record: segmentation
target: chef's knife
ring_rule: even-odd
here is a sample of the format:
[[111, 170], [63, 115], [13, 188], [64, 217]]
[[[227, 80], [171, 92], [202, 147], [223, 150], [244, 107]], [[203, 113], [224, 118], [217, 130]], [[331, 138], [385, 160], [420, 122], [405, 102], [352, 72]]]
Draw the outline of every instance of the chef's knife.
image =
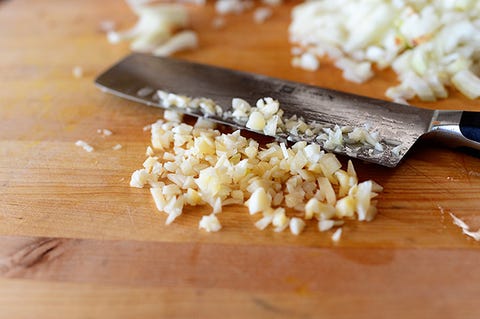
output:
[[[193, 97], [206, 97], [211, 99], [222, 108], [224, 115], [231, 112], [232, 98], [239, 97], [254, 105], [259, 98], [270, 97], [279, 100], [286, 118], [295, 115], [308, 123], [314, 123], [328, 128], [337, 125], [341, 127], [366, 127], [378, 133], [383, 150], [379, 150], [367, 145], [345, 145], [334, 148], [333, 152], [394, 168], [418, 139], [425, 134], [433, 135], [454, 146], [464, 146], [480, 150], [480, 112], [442, 111], [425, 109], [384, 101], [250, 73], [242, 72], [170, 58], [156, 57], [146, 54], [133, 53], [110, 68], [96, 79], [95, 84], [106, 92], [138, 102], [157, 107], [163, 107], [155, 91], [160, 90]], [[196, 116], [207, 116], [214, 121], [247, 130], [244, 123], [227, 116], [204, 114], [197, 109], [168, 107], [180, 112]], [[275, 135], [278, 140], [318, 142], [314, 136], [292, 134], [288, 132]]]

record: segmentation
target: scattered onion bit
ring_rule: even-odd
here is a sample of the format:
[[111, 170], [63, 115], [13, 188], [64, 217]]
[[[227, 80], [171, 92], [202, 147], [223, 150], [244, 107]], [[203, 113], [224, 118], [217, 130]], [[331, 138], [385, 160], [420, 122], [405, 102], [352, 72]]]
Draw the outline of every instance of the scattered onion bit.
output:
[[81, 147], [87, 152], [93, 152], [94, 150], [94, 148], [90, 145], [84, 141], [83, 140], [80, 140], [76, 141], [75, 145], [79, 147]]
[[268, 7], [260, 7], [254, 10], [253, 16], [254, 22], [259, 24], [263, 23], [272, 16], [272, 9]]
[[[462, 232], [466, 235], [470, 237], [471, 237], [477, 241], [480, 241], [480, 229], [476, 231], [472, 231], [470, 230], [470, 226], [468, 225], [462, 220], [456, 216], [452, 213], [449, 213], [453, 220], [453, 223], [462, 229]], [[442, 210], [444, 209], [440, 208], [442, 212], [444, 211]]]
[[130, 29], [124, 31], [120, 31], [111, 30], [107, 32], [108, 41], [113, 44], [126, 40], [131, 41], [130, 47], [133, 51], [144, 52], [149, 52], [155, 55], [162, 56], [167, 56], [182, 50], [195, 48], [198, 44], [197, 36], [195, 32], [186, 30], [175, 33], [177, 30], [185, 28], [188, 24], [188, 15], [186, 7], [180, 4], [170, 3], [157, 3], [153, 4], [140, 1], [128, 1], [130, 7], [138, 17], [137, 23]]
[[79, 79], [77, 78], [82, 78], [84, 73], [83, 68], [80, 66], [76, 66], [75, 67], [74, 66], [72, 70], [72, 74], [75, 78]]
[[110, 136], [114, 133], [111, 130], [107, 129], [97, 129], [97, 133], [100, 134], [105, 137], [106, 136]]
[[223, 15], [228, 14], [233, 14], [231, 13], [238, 14], [243, 13], [243, 12], [252, 8], [254, 4], [253, 1], [247, 0], [217, 0], [215, 3], [215, 11], [219, 14]]

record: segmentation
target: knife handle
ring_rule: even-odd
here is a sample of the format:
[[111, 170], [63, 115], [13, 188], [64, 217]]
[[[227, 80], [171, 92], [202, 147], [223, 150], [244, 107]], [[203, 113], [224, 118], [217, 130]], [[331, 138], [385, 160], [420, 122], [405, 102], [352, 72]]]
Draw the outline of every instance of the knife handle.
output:
[[445, 144], [452, 147], [466, 147], [480, 151], [480, 112], [460, 111], [445, 111], [436, 111], [435, 121], [432, 122], [432, 124], [429, 135], [432, 135], [441, 140]]
[[470, 140], [475, 141], [480, 143], [480, 112], [476, 112], [464, 111], [461, 118], [459, 125], [460, 130], [463, 135]]

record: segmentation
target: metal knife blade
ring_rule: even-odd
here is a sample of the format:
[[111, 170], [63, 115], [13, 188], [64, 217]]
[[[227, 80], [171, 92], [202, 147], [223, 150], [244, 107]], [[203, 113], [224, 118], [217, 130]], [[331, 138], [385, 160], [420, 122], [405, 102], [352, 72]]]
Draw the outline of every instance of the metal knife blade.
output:
[[[250, 73], [242, 72], [170, 58], [162, 58], [144, 54], [135, 53], [126, 57], [99, 76], [94, 83], [104, 91], [138, 102], [157, 107], [162, 107], [155, 93], [159, 89], [170, 92], [195, 97], [207, 97], [215, 101], [226, 112], [231, 111], [231, 100], [235, 97], [240, 97], [254, 105], [259, 98], [270, 97], [279, 100], [286, 117], [293, 115], [304, 118], [305, 122], [322, 124], [326, 127], [337, 125], [342, 126], [361, 127], [367, 124], [381, 136], [382, 151], [375, 150], [371, 147], [357, 146], [348, 146], [338, 147], [329, 151], [390, 167], [395, 167], [419, 137], [431, 130], [432, 121], [436, 119], [435, 111], [413, 107], [293, 82]], [[230, 118], [219, 116], [209, 116], [214, 121], [243, 129], [247, 129], [243, 124]], [[281, 134], [275, 137], [282, 140], [315, 142], [315, 137]], [[195, 116], [205, 116], [196, 110], [178, 109], [178, 111]], [[400, 154], [391, 150], [401, 144]]]

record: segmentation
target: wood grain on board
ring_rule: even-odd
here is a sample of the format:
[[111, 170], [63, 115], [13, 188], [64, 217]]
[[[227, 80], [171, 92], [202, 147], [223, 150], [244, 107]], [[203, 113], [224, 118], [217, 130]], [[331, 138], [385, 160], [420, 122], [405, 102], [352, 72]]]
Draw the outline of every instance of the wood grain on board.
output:
[[[348, 221], [343, 228], [342, 240], [336, 244], [331, 243], [331, 232], [319, 233], [314, 224], [309, 224], [301, 236], [257, 230], [253, 225], [255, 219], [241, 206], [228, 207], [219, 217], [224, 227], [220, 233], [208, 234], [198, 229], [198, 221], [210, 208], [189, 208], [172, 226], [164, 226], [166, 215], [156, 212], [148, 190], [128, 188], [130, 174], [142, 164], [150, 134], [141, 129], [163, 115], [161, 111], [106, 95], [93, 86], [95, 76], [129, 52], [128, 44], [110, 45], [100, 27], [102, 21], [113, 20], [119, 29], [129, 28], [136, 19], [123, 1], [29, 1], [13, 0], [0, 2], [0, 166], [0, 308], [0, 316], [8, 318], [30, 318], [34, 312], [41, 317], [96, 317], [113, 318], [169, 316], [174, 317], [309, 317], [334, 315], [348, 317], [393, 317], [473, 317], [476, 299], [479, 295], [477, 266], [480, 258], [477, 242], [464, 236], [452, 222], [449, 211], [464, 219], [475, 228], [480, 227], [480, 161], [477, 157], [427, 141], [420, 142], [397, 169], [390, 169], [354, 162], [361, 179], [374, 179], [386, 188], [379, 198], [379, 216], [371, 223]], [[178, 57], [327, 87], [382, 99], [386, 87], [396, 83], [392, 71], [381, 72], [369, 82], [361, 85], [346, 82], [329, 61], [322, 61], [321, 71], [313, 73], [292, 68], [287, 28], [291, 9], [297, 2], [288, 2], [274, 9], [273, 17], [261, 25], [253, 23], [252, 12], [226, 17], [226, 28], [217, 31], [211, 24], [215, 14], [211, 4], [206, 7], [190, 6], [192, 27], [200, 33], [199, 50], [182, 53]], [[415, 103], [428, 108], [480, 110], [480, 102], [467, 100], [454, 91], [448, 99], [434, 103]], [[73, 144], [81, 138], [95, 147], [95, 152], [87, 153]], [[83, 67], [84, 75], [80, 80], [71, 76], [74, 66]], [[103, 137], [96, 132], [100, 128], [111, 129], [113, 136]], [[120, 150], [111, 150], [117, 142], [124, 147]]]

